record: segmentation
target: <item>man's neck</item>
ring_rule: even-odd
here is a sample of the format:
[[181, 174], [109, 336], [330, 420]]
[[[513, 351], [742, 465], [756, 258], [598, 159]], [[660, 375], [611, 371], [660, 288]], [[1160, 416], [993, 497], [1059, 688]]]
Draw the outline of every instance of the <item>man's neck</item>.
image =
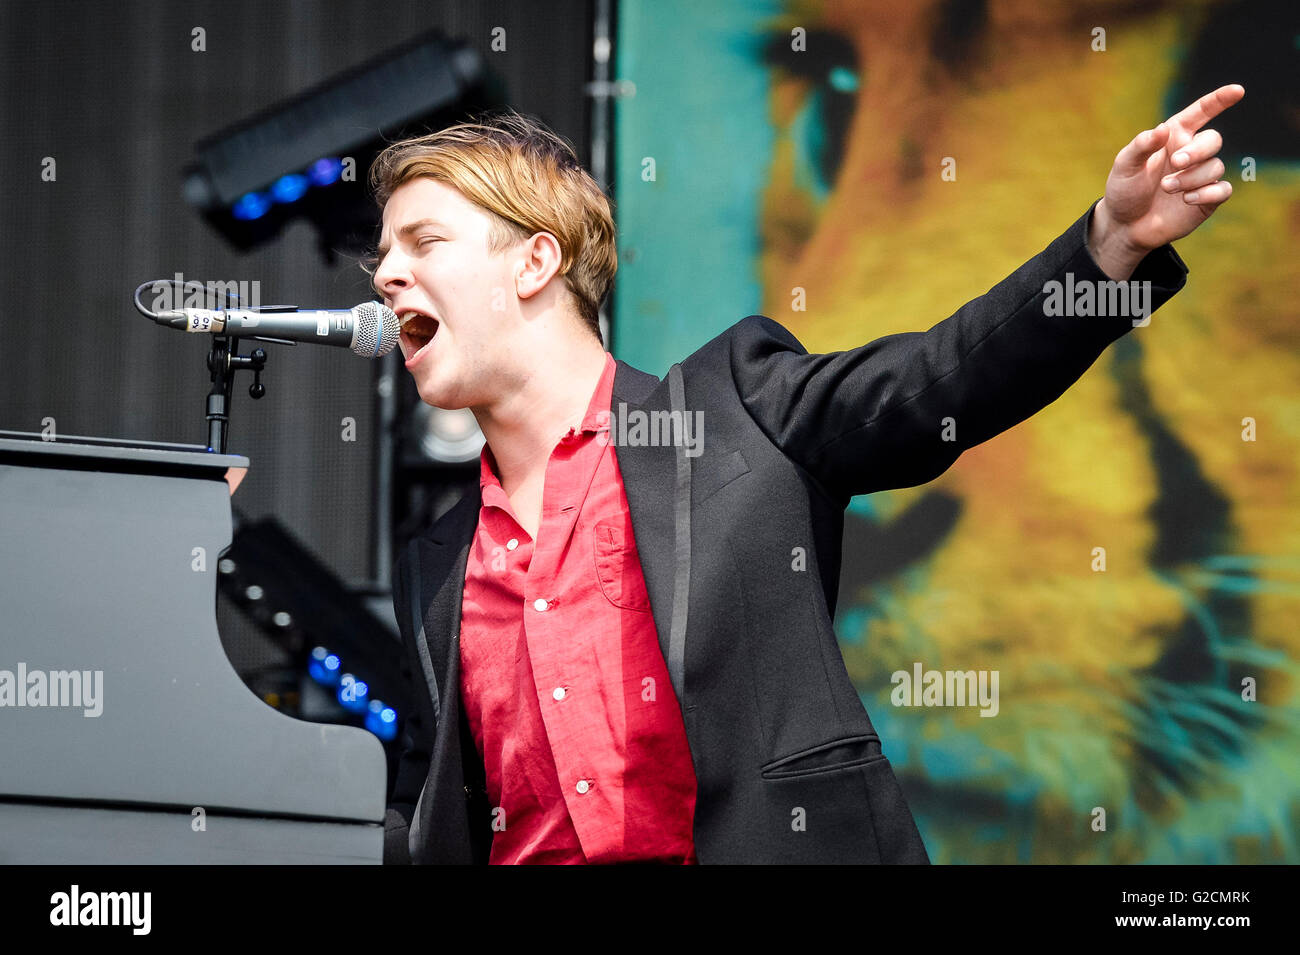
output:
[[572, 428], [579, 428], [605, 368], [607, 353], [599, 342], [592, 336], [583, 342], [536, 363], [523, 387], [494, 406], [475, 410], [476, 419], [490, 449], [503, 490], [509, 495], [524, 484], [540, 478], [559, 439]]

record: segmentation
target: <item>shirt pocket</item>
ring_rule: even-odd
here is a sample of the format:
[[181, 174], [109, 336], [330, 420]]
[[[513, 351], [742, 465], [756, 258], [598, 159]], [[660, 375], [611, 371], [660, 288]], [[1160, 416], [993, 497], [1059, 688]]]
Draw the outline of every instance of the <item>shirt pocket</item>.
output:
[[630, 535], [622, 524], [607, 521], [597, 523], [593, 530], [594, 559], [597, 579], [605, 598], [619, 608], [634, 611], [649, 612], [651, 608], [638, 556]]

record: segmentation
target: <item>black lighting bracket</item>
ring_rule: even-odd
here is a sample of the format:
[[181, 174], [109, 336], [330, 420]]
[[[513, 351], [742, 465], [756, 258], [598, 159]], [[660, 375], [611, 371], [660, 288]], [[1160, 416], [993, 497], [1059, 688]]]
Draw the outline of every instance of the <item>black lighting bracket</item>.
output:
[[507, 105], [504, 82], [488, 69], [487, 60], [467, 40], [451, 38], [435, 28], [195, 143], [195, 159], [183, 169], [183, 196], [234, 247], [245, 252], [278, 237], [290, 222], [304, 217], [316, 227], [321, 252], [331, 265], [340, 250], [350, 255], [370, 249], [378, 222], [377, 207], [366, 187], [366, 173], [378, 153], [389, 144], [461, 121], [476, 110]]
[[258, 346], [248, 355], [239, 355], [239, 338], [235, 336], [215, 335], [207, 360], [212, 386], [206, 400], [206, 414], [208, 433], [208, 451], [225, 454], [229, 425], [229, 412], [231, 408], [235, 373], [241, 370], [253, 370], [255, 380], [249, 387], [249, 396], [257, 401], [267, 393], [261, 377], [267, 358], [266, 350]]

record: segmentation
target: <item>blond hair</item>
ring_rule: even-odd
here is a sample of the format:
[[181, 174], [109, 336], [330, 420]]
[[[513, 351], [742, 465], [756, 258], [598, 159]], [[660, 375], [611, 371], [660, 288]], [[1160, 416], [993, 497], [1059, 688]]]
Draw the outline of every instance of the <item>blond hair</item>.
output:
[[575, 300], [580, 318], [600, 340], [598, 313], [617, 270], [616, 232], [611, 203], [595, 180], [582, 168], [572, 146], [538, 120], [509, 110], [390, 145], [378, 155], [370, 170], [370, 183], [381, 209], [398, 187], [416, 178], [429, 178], [453, 187], [492, 218], [487, 250], [494, 255], [543, 230], [555, 236], [563, 256], [559, 272]]

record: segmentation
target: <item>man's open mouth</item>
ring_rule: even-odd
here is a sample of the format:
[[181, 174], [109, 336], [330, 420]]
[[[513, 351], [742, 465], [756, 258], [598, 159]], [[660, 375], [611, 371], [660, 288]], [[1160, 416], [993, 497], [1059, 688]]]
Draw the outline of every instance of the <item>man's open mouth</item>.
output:
[[440, 323], [431, 317], [418, 312], [405, 311], [400, 316], [401, 337], [408, 350], [408, 355], [412, 356], [429, 343], [436, 334]]

